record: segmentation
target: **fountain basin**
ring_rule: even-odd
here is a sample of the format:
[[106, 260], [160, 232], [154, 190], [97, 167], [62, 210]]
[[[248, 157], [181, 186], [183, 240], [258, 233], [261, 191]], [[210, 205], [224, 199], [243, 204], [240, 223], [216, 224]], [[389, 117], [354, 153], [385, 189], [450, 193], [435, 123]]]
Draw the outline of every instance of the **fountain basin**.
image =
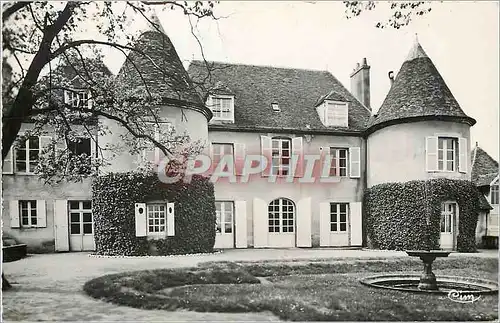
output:
[[472, 295], [493, 294], [498, 293], [498, 282], [483, 279], [454, 276], [439, 276], [436, 280], [438, 289], [423, 289], [419, 288], [421, 277], [420, 275], [412, 274], [394, 274], [390, 275], [381, 275], [369, 277], [361, 280], [361, 284], [371, 287], [419, 293], [448, 294], [451, 292], [458, 292]]

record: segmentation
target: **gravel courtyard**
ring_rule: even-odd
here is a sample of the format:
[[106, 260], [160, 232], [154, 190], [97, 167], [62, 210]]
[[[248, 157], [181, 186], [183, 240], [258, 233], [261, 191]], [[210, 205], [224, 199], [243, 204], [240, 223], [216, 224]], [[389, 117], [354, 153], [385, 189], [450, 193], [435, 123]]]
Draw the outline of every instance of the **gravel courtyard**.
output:
[[[53, 321], [278, 321], [277, 317], [270, 313], [201, 313], [186, 311], [177, 311], [173, 312], [154, 310], [141, 310], [122, 306], [118, 306], [93, 299], [84, 294], [82, 287], [85, 282], [93, 278], [107, 274], [137, 270], [194, 266], [201, 262], [212, 261], [238, 261], [296, 259], [335, 258], [379, 258], [406, 256], [405, 252], [362, 250], [313, 249], [284, 249], [279, 250], [269, 249], [260, 250], [254, 249], [244, 249], [240, 250], [231, 250], [209, 255], [133, 258], [103, 258], [93, 257], [86, 253], [67, 253], [43, 255], [32, 255], [19, 261], [3, 264], [4, 273], [14, 287], [3, 294], [3, 321], [38, 321], [42, 320]], [[473, 256], [494, 258], [499, 255], [495, 249], [474, 254], [453, 254], [449, 257]]]

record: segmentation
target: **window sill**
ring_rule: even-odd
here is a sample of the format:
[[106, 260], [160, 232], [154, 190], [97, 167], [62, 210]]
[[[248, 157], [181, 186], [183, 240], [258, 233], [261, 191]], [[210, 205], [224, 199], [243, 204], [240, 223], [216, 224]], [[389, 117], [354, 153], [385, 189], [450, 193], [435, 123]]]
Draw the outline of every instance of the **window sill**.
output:
[[167, 235], [166, 233], [158, 234], [154, 234], [148, 233], [147, 235], [147, 239], [150, 240], [159, 240], [164, 239], [168, 236]]
[[346, 231], [339, 231], [341, 232], [337, 231], [330, 231], [331, 234], [338, 234], [336, 235], [344, 234], [348, 234], [348, 232]]

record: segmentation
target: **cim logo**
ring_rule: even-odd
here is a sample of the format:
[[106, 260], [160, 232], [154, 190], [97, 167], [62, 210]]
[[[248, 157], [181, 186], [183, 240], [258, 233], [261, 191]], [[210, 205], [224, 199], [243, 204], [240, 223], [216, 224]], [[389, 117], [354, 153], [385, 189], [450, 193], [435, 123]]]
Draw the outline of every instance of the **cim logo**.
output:
[[447, 295], [450, 300], [455, 302], [462, 303], [473, 303], [477, 301], [482, 297], [480, 295], [476, 296], [470, 292], [464, 291], [450, 290]]

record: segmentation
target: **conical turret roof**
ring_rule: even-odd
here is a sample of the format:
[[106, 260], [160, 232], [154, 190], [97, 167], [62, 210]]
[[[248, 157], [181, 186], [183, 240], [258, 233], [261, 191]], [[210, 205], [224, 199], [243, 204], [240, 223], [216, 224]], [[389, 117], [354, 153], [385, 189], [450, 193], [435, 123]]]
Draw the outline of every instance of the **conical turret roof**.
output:
[[447, 120], [466, 123], [472, 126], [476, 121], [464, 113], [440, 74], [431, 60], [425, 52], [417, 39], [414, 45], [396, 77], [392, 86], [377, 114], [372, 116], [368, 124], [368, 132], [370, 133], [386, 126], [393, 124], [423, 120]]
[[150, 27], [150, 30], [143, 32], [139, 37], [134, 47], [136, 50], [131, 50], [126, 59], [118, 74], [117, 80], [123, 83], [124, 90], [132, 90], [139, 95], [147, 95], [150, 93], [155, 96], [158, 96], [167, 101], [177, 101], [183, 104], [200, 106], [204, 107], [203, 103], [196, 91], [178, 55], [174, 46], [169, 38], [165, 33], [157, 17], [153, 16], [152, 22], [156, 25]]

